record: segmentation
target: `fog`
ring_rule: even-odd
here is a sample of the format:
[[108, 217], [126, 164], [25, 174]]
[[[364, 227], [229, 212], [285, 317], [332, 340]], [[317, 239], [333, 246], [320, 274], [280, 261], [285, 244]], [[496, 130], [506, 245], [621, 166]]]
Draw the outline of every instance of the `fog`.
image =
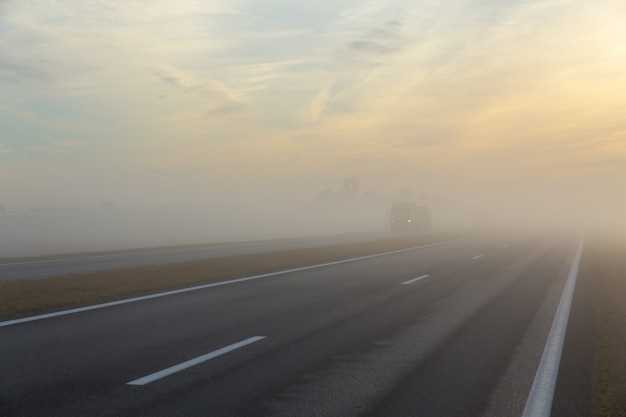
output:
[[334, 217], [307, 207], [278, 210], [232, 207], [188, 208], [156, 209], [151, 211], [133, 210], [119, 210], [109, 213], [94, 212], [18, 213], [0, 215], [0, 226], [2, 230], [0, 258], [9, 258], [141, 248], [243, 241], [368, 231], [379, 231], [384, 229], [384, 211], [378, 215], [372, 210], [356, 208], [349, 213], [339, 212]]
[[412, 201], [431, 210], [433, 223], [432, 231], [493, 228], [545, 231], [580, 230], [598, 228], [625, 231], [624, 203], [618, 199], [618, 194], [600, 199], [591, 198], [592, 193], [578, 194], [562, 189], [544, 189], [541, 196], [537, 191], [514, 189], [504, 182], [492, 190], [482, 188], [480, 196], [461, 192], [456, 194], [428, 191], [417, 192], [408, 187], [401, 187], [392, 192], [362, 191], [361, 182], [355, 177], [348, 177], [331, 187], [324, 188], [307, 201], [290, 200], [286, 194], [281, 200], [240, 202], [236, 204], [176, 204], [137, 208], [120, 206], [110, 202], [102, 202], [94, 207], [67, 206], [37, 207], [12, 211], [7, 206], [0, 207], [0, 260], [50, 255], [217, 243], [368, 232], [378, 232], [377, 238], [399, 236], [389, 230], [389, 210], [394, 202]]
[[622, 1], [564, 2], [537, 0], [518, 2], [455, 0], [445, 2], [363, 1], [342, 0], [321, 3], [260, 0], [198, 2], [194, 0], [140, 2], [68, 0], [62, 9], [53, 3], [26, 0], [0, 3], [0, 259], [120, 249], [389, 230], [387, 214], [393, 201], [410, 201], [431, 208], [434, 230], [486, 227], [550, 230], [598, 228], [624, 230], [626, 206], [626, 7]]

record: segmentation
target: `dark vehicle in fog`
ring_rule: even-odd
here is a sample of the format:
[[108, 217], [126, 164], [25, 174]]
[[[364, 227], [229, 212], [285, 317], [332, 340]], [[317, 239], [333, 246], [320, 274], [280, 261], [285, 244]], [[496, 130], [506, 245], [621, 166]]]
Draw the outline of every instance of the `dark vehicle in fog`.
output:
[[432, 223], [430, 209], [424, 206], [418, 206], [413, 202], [405, 202], [403, 203], [394, 203], [389, 212], [389, 221], [390, 227], [392, 232], [415, 231], [430, 230]]

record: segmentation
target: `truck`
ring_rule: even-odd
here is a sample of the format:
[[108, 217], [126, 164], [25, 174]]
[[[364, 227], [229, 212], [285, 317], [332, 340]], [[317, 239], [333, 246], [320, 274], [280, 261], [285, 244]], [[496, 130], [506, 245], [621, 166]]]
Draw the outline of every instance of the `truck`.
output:
[[392, 232], [398, 232], [421, 231], [428, 230], [432, 227], [431, 214], [429, 208], [425, 206], [419, 206], [413, 202], [403, 202], [399, 203], [393, 203], [389, 212], [389, 224]]

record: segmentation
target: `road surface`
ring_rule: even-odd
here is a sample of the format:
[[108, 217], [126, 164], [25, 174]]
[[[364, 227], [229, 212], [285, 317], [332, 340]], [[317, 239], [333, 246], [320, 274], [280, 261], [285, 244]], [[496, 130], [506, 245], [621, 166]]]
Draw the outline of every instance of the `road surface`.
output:
[[[199, 290], [27, 322], [0, 322], [0, 416], [347, 416], [522, 416], [563, 291], [575, 261], [579, 239], [574, 237], [519, 237], [499, 235], [478, 237], [374, 257], [217, 286]], [[588, 416], [589, 406], [592, 328], [590, 324], [588, 276], [578, 274], [551, 416]]]

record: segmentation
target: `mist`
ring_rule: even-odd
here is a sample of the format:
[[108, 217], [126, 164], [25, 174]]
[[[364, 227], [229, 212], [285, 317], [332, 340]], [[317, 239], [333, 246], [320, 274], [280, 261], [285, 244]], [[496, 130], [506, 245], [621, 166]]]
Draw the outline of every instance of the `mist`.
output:
[[12, 258], [88, 252], [235, 242], [369, 231], [380, 231], [385, 229], [385, 214], [362, 208], [353, 209], [350, 213], [339, 211], [333, 215], [327, 212], [320, 212], [311, 207], [298, 207], [270, 210], [251, 207], [225, 206], [221, 207], [163, 207], [152, 210], [118, 210], [108, 213], [94, 211], [65, 210], [54, 212], [7, 213], [0, 215], [0, 226], [2, 230], [0, 258]]
[[[430, 208], [434, 225], [431, 230], [422, 232], [477, 228], [500, 228], [556, 232], [563, 230], [605, 229], [625, 231], [624, 204], [617, 194], [583, 193], [583, 182], [571, 188], [532, 187], [528, 184], [513, 186], [506, 181], [498, 182], [491, 181], [490, 188], [468, 185], [452, 192], [425, 189], [421, 191], [405, 186], [380, 192], [370, 188], [356, 177], [348, 177], [320, 190], [308, 199], [298, 199], [285, 195], [280, 198], [240, 200], [231, 203], [191, 204], [176, 203], [142, 207], [125, 206], [106, 201], [90, 207], [65, 205], [34, 207], [19, 210], [4, 206], [0, 207], [0, 259], [6, 259], [52, 255], [205, 244], [355, 233], [377, 233], [375, 238], [390, 238], [398, 235], [390, 231], [388, 213], [393, 202], [411, 202]], [[384, 178], [378, 177], [378, 182], [383, 183]]]
[[536, 0], [519, 3], [488, 1], [415, 2], [339, 1], [322, 5], [286, 4], [283, 0], [201, 3], [189, 0], [141, 5], [115, 1], [71, 2], [61, 9], [51, 3], [9, 2], [0, 6], [0, 199], [0, 258], [329, 234], [389, 231], [387, 212], [394, 201], [410, 201], [431, 208], [434, 230], [491, 227], [549, 230], [599, 228], [624, 231], [626, 206], [626, 49], [626, 8], [621, 2], [602, 0], [587, 4]]

